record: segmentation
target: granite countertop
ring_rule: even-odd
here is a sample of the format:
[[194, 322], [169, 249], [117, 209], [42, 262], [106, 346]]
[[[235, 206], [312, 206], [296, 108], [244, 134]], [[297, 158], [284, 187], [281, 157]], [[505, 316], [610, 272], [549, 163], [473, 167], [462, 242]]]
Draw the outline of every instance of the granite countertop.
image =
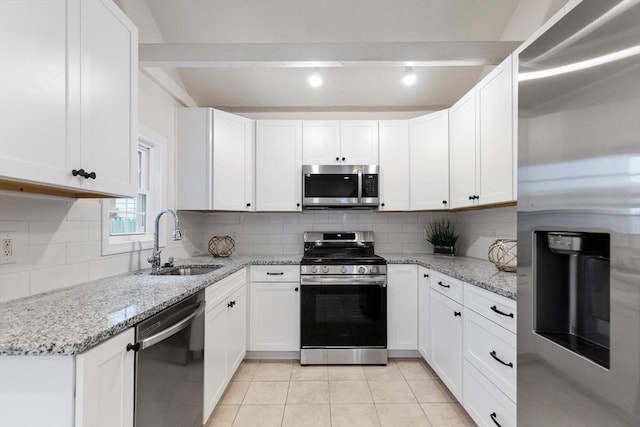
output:
[[379, 254], [386, 259], [389, 264], [417, 264], [442, 273], [503, 296], [513, 300], [517, 300], [517, 274], [499, 271], [493, 264], [488, 261], [473, 258], [459, 257], [436, 256], [425, 254]]
[[[221, 258], [202, 256], [179, 260], [176, 265], [204, 265], [217, 264], [223, 266], [208, 274], [192, 276], [167, 276], [149, 275], [149, 269], [123, 274], [0, 304], [0, 355], [67, 356], [83, 352], [179, 301], [209, 286], [215, 286], [216, 282], [249, 265], [296, 265], [300, 263], [301, 255], [265, 256], [252, 255]], [[436, 257], [424, 254], [381, 254], [391, 264], [417, 264], [435, 270], [512, 299], [516, 300], [516, 274], [499, 272], [489, 261], [460, 257]]]

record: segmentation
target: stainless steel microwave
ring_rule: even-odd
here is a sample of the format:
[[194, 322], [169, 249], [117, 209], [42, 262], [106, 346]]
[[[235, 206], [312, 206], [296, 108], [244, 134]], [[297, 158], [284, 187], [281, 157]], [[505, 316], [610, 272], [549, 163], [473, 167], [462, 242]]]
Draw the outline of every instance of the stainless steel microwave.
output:
[[303, 208], [309, 209], [330, 208], [373, 208], [379, 205], [379, 177], [377, 165], [303, 165], [302, 171], [303, 175]]

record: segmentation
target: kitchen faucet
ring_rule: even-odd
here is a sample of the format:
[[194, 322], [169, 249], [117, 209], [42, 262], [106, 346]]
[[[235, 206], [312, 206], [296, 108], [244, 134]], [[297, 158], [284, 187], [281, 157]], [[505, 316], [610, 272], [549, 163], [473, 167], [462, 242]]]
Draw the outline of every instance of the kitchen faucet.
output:
[[[179, 221], [176, 214], [174, 210], [168, 209], [163, 209], [155, 216], [154, 241], [153, 254], [146, 260], [152, 264], [152, 269], [156, 270], [162, 266], [161, 259], [160, 255], [161, 251], [159, 248], [159, 224], [161, 216], [166, 213], [170, 213], [173, 217], [174, 221], [174, 230], [172, 236], [173, 240], [176, 241], [181, 240], [182, 236], [179, 227]], [[171, 258], [168, 266], [171, 266], [173, 259]]]

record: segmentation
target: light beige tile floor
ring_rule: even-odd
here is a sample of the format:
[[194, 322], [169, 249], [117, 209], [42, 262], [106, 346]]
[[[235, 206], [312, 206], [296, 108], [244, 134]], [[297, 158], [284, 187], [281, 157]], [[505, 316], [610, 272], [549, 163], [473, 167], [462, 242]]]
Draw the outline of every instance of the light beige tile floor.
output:
[[391, 359], [387, 366], [300, 366], [298, 361], [265, 361], [245, 360], [235, 374], [208, 422], [207, 427], [239, 427], [243, 426], [262, 427], [274, 426], [293, 427], [414, 427], [457, 427], [476, 426], [433, 371], [424, 361], [417, 359]]

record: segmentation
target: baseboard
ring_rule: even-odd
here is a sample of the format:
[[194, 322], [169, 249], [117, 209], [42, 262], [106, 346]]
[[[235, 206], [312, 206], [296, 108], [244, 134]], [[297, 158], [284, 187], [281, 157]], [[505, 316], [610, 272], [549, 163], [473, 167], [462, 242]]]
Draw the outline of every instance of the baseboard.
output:
[[298, 360], [300, 359], [300, 351], [247, 351], [244, 359], [267, 359]]
[[418, 351], [419, 350], [388, 350], [388, 357], [391, 358], [422, 358], [422, 357]]

